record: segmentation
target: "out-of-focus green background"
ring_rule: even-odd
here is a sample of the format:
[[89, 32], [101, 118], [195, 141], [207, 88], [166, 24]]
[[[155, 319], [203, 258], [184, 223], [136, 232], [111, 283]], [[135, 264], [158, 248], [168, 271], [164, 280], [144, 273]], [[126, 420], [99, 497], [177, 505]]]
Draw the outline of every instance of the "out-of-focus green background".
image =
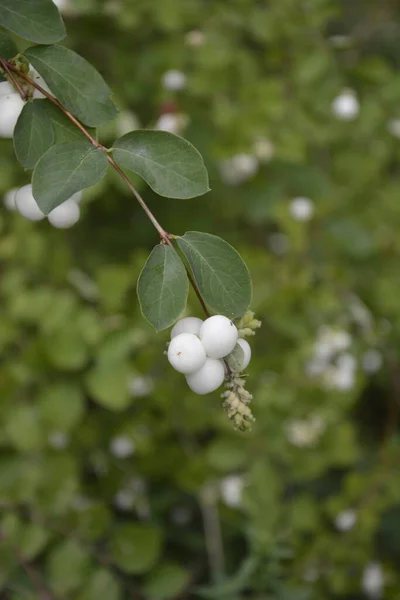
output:
[[[135, 294], [136, 279], [149, 250], [157, 241], [156, 233], [122, 183], [112, 175], [84, 195], [81, 222], [68, 232], [56, 231], [46, 222], [33, 224], [2, 207], [0, 217], [0, 587], [4, 599], [145, 600], [208, 598], [215, 600], [356, 600], [400, 597], [400, 454], [398, 424], [400, 401], [400, 28], [398, 3], [393, 0], [70, 0], [62, 4], [68, 31], [67, 44], [96, 65], [114, 90], [121, 117], [100, 134], [105, 144], [134, 127], [171, 126], [200, 148], [210, 172], [212, 193], [190, 201], [159, 199], [138, 179], [137, 185], [165, 228], [174, 234], [196, 229], [220, 235], [241, 250], [254, 280], [254, 309], [264, 325], [252, 341], [253, 352], [248, 388], [254, 395], [255, 426], [250, 434], [235, 433], [222, 409], [218, 393], [203, 397], [193, 395], [163, 356], [168, 333], [155, 334], [141, 316]], [[11, 141], [0, 141], [0, 193], [29, 181], [14, 158]], [[202, 316], [195, 298], [190, 299], [188, 314]]]

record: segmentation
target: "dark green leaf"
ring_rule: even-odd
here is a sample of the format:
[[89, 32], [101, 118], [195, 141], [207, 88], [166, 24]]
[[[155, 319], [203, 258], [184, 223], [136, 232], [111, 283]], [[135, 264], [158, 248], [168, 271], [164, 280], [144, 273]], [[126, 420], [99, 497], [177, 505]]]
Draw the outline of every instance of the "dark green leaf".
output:
[[51, 44], [65, 38], [65, 27], [58, 10], [52, 0], [0, 0], [0, 23], [7, 29], [15, 33], [22, 38], [38, 43]]
[[63, 595], [72, 592], [81, 586], [87, 579], [90, 568], [91, 560], [88, 554], [78, 542], [74, 540], [69, 540], [60, 543], [52, 552], [47, 563], [47, 574], [49, 583], [51, 587], [57, 595]]
[[159, 529], [149, 524], [140, 523], [138, 524], [128, 524], [120, 525], [116, 530], [111, 540], [111, 555], [116, 565], [125, 572], [132, 574], [140, 574], [149, 570], [157, 560], [160, 554], [162, 542], [162, 536]]
[[238, 252], [224, 240], [214, 235], [198, 232], [188, 232], [182, 237], [178, 238], [178, 244], [190, 264], [195, 280], [206, 303], [214, 312], [225, 315], [230, 318], [242, 317], [250, 305], [252, 294], [251, 278], [247, 267]]
[[209, 191], [207, 171], [200, 153], [186, 140], [165, 131], [146, 131], [142, 130], [128, 133], [116, 141], [113, 146], [115, 160], [120, 166], [128, 169], [140, 175], [156, 193], [166, 197], [185, 199], [201, 195]]
[[186, 586], [190, 578], [189, 572], [184, 568], [178, 564], [172, 563], [165, 563], [154, 569], [150, 574], [145, 586], [146, 597], [152, 600], [166, 600], [178, 597]]
[[111, 98], [112, 92], [96, 69], [82, 57], [73, 51], [62, 46], [54, 45], [52, 46], [44, 46], [30, 47], [24, 52], [25, 56], [42, 77], [60, 102], [72, 113], [86, 125], [97, 127], [104, 124], [116, 117], [117, 110]]
[[40, 158], [51, 146], [54, 140], [54, 134], [51, 121], [40, 100], [26, 103], [18, 119], [14, 132], [14, 147], [17, 158], [21, 164], [26, 169], [33, 169]]
[[[14, 42], [4, 30], [0, 26], [0, 57], [8, 59], [12, 58], [18, 54], [18, 48]], [[0, 82], [6, 81], [6, 77], [0, 71]]]
[[90, 578], [79, 597], [79, 600], [98, 600], [102, 598], [106, 600], [118, 600], [121, 598], [122, 592], [120, 585], [112, 573], [104, 568], [99, 568]]
[[[41, 101], [52, 122], [54, 133], [54, 144], [58, 144], [75, 141], [86, 141], [86, 138], [82, 132], [64, 115], [62, 111], [49, 100], [47, 99]], [[87, 130], [93, 138], [97, 139], [97, 132], [95, 128], [86, 127]]]
[[96, 184], [104, 175], [107, 169], [108, 163], [106, 155], [103, 151], [94, 147], [89, 142], [69, 142], [52, 147], [43, 155], [36, 166], [32, 180], [33, 194], [41, 210], [46, 214], [69, 198], [78, 191]]
[[176, 252], [172, 247], [160, 244], [153, 249], [138, 279], [137, 290], [139, 301], [143, 315], [158, 331], [165, 329], [174, 323], [181, 314], [186, 306], [189, 284], [184, 265]]

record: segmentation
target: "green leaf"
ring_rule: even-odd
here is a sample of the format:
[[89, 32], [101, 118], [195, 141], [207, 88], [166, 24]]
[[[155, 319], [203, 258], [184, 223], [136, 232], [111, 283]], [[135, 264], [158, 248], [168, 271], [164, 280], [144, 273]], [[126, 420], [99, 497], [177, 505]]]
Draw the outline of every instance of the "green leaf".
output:
[[[4, 30], [0, 26], [0, 57], [8, 59], [12, 58], [18, 54], [18, 48], [14, 42]], [[0, 71], [0, 83], [7, 80], [4, 74]]]
[[206, 303], [214, 312], [225, 315], [230, 318], [241, 317], [247, 310], [251, 302], [252, 292], [251, 278], [247, 267], [240, 255], [233, 247], [224, 240], [214, 235], [198, 232], [187, 232], [184, 236], [178, 238], [178, 244], [189, 263], [201, 294]]
[[50, 386], [43, 391], [39, 396], [37, 401], [37, 405], [43, 421], [48, 427], [54, 430], [69, 431], [73, 430], [80, 423], [85, 411], [85, 404], [83, 391], [78, 385], [72, 382], [67, 382], [63, 383], [57, 383]]
[[122, 593], [121, 587], [117, 580], [112, 574], [112, 573], [104, 568], [99, 568], [90, 578], [80, 595], [78, 600], [98, 600], [101, 598], [108, 600], [120, 600]]
[[126, 524], [118, 526], [113, 535], [111, 541], [111, 555], [117, 567], [130, 574], [140, 574], [149, 571], [160, 555], [162, 542], [162, 536], [160, 530], [152, 525], [141, 523], [136, 524]]
[[26, 103], [18, 119], [14, 133], [14, 147], [16, 156], [18, 160], [25, 169], [33, 169], [40, 158], [52, 145], [54, 140], [54, 133], [51, 121], [40, 100]]
[[178, 597], [184, 589], [188, 582], [190, 577], [189, 572], [178, 564], [172, 563], [166, 563], [161, 565], [152, 571], [145, 585], [145, 589], [146, 597], [152, 600], [166, 600]]
[[72, 592], [81, 586], [87, 579], [91, 563], [91, 559], [85, 550], [74, 540], [68, 540], [61, 543], [54, 549], [49, 558], [47, 564], [47, 571], [49, 584], [56, 594], [62, 595]]
[[94, 185], [104, 176], [108, 166], [106, 153], [87, 142], [69, 142], [51, 147], [41, 158], [37, 164], [32, 177], [33, 194], [41, 210], [46, 214], [72, 196], [75, 192]]
[[[51, 120], [54, 132], [54, 144], [61, 144], [66, 142], [81, 141], [87, 141], [87, 140], [83, 133], [65, 116], [63, 112], [48, 99], [43, 99], [41, 102]], [[95, 128], [86, 127], [86, 129], [93, 138], [97, 139], [97, 132]]]
[[115, 118], [118, 112], [111, 98], [112, 92], [96, 69], [83, 58], [73, 51], [61, 46], [56, 45], [52, 46], [45, 46], [31, 47], [24, 51], [24, 55], [43, 78], [49, 87], [61, 103], [72, 113], [86, 125], [95, 126], [103, 125]]
[[29, 452], [39, 450], [43, 445], [44, 441], [41, 424], [39, 418], [39, 414], [35, 407], [27, 405], [21, 405], [14, 408], [8, 415], [5, 425], [5, 433], [11, 444], [17, 449], [22, 452]]
[[201, 155], [190, 143], [182, 138], [164, 131], [152, 131], [138, 130], [127, 134], [116, 141], [113, 146], [113, 154], [116, 161], [121, 167], [131, 170], [141, 176], [155, 192], [162, 196], [173, 198], [185, 199], [201, 195], [209, 191], [208, 180], [208, 175]]
[[124, 410], [131, 404], [132, 400], [130, 396], [128, 384], [131, 373], [131, 369], [127, 363], [118, 363], [96, 365], [88, 374], [86, 380], [87, 389], [93, 400], [103, 407], [116, 412]]
[[32, 560], [43, 551], [51, 537], [50, 531], [40, 524], [30, 523], [25, 525], [21, 533], [18, 545], [22, 557], [26, 560]]
[[23, 38], [41, 44], [52, 44], [64, 38], [66, 34], [64, 25], [59, 12], [52, 0], [0, 0], [0, 23], [7, 29], [13, 32]]
[[185, 309], [189, 286], [185, 268], [177, 253], [172, 247], [161, 244], [153, 249], [138, 279], [137, 290], [140, 305], [143, 315], [154, 327], [158, 331], [165, 329], [174, 323]]
[[70, 371], [78, 370], [84, 367], [89, 357], [88, 348], [80, 332], [71, 324], [63, 327], [53, 332], [46, 335], [43, 340], [44, 351], [51, 365], [61, 370]]

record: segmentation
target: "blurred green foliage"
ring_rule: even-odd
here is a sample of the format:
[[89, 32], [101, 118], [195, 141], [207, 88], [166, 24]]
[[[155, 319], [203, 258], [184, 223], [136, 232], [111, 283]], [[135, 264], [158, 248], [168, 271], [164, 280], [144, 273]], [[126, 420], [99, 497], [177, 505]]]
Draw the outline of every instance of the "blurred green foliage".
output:
[[[96, 65], [111, 86], [125, 121], [132, 111], [145, 127], [170, 110], [186, 116], [182, 134], [200, 149], [210, 170], [212, 193], [190, 201], [160, 199], [138, 179], [137, 184], [166, 230], [178, 234], [195, 229], [220, 235], [242, 251], [254, 280], [254, 309], [264, 325], [254, 339], [248, 387], [253, 393], [256, 423], [251, 434], [236, 434], [221, 409], [218, 394], [202, 397], [192, 394], [162, 356], [168, 334], [155, 334], [141, 316], [134, 290], [138, 274], [157, 236], [132, 197], [113, 173], [84, 196], [82, 221], [68, 233], [53, 230], [48, 223], [31, 223], [5, 209], [0, 214], [1, 313], [0, 318], [0, 582], [2, 597], [17, 600], [49, 597], [57, 599], [98, 600], [192, 598], [272, 600], [361, 599], [374, 596], [366, 583], [372, 565], [384, 572], [384, 598], [396, 600], [400, 592], [400, 500], [398, 419], [400, 402], [400, 277], [399, 141], [400, 93], [399, 14], [396, 2], [296, 0], [198, 0], [153, 2], [122, 0], [71, 0], [65, 11], [70, 46]], [[0, 142], [0, 191], [28, 182], [14, 156], [11, 142]], [[251, 176], [229, 184], [220, 166], [234, 155], [259, 153]], [[351, 121], [333, 115], [332, 102], [346, 87], [355, 91], [360, 111]], [[170, 68], [185, 72], [188, 81], [181, 92], [164, 89], [161, 78]], [[313, 218], [301, 222], [292, 201], [299, 197], [312, 199]], [[99, 133], [105, 143], [112, 142], [124, 126], [121, 118]], [[190, 314], [202, 316], [195, 297], [190, 298]]]

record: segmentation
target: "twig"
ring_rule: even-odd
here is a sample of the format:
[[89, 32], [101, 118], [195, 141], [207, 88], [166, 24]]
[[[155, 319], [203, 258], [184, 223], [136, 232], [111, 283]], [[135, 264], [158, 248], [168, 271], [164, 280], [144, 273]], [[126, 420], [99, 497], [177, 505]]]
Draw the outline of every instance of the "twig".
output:
[[217, 494], [214, 484], [208, 483], [202, 489], [200, 493], [200, 506], [202, 514], [205, 539], [210, 571], [212, 579], [214, 583], [219, 583], [223, 577], [224, 571], [224, 556], [222, 536], [217, 504]]
[[[11, 76], [12, 72], [16, 73], [23, 79], [33, 87], [39, 91], [50, 101], [61, 110], [66, 117], [78, 128], [93, 146], [107, 153], [108, 162], [125, 182], [133, 194], [158, 233], [162, 242], [174, 248], [170, 235], [164, 229], [153, 214], [145, 202], [128, 177], [119, 166], [110, 154], [110, 150], [98, 142], [87, 130], [53, 95], [48, 92], [24, 73], [20, 72], [18, 68], [12, 63], [4, 59], [0, 58], [0, 64]], [[209, 317], [210, 315], [195, 281], [188, 267], [185, 265], [188, 278], [206, 316]], [[16, 86], [21, 95], [22, 99], [26, 99], [24, 92]]]

